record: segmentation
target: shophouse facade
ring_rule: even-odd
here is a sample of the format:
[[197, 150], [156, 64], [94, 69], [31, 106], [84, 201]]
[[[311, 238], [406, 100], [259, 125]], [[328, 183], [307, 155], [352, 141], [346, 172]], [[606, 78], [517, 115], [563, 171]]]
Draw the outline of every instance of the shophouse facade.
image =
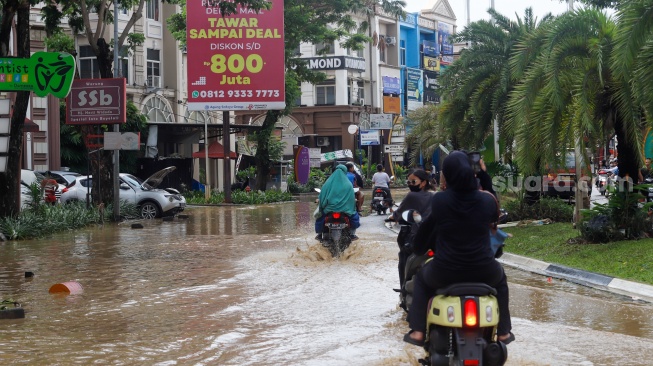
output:
[[[437, 0], [433, 7], [417, 13], [408, 13], [404, 19], [396, 19], [378, 9], [372, 21], [371, 30], [372, 42], [360, 51], [352, 51], [341, 47], [338, 42], [329, 45], [302, 44], [297, 51], [307, 62], [311, 69], [323, 71], [328, 78], [318, 86], [306, 82], [301, 85], [302, 96], [295, 102], [296, 107], [290, 116], [283, 117], [278, 125], [284, 127], [283, 134], [286, 143], [285, 158], [292, 158], [292, 145], [301, 145], [320, 149], [322, 153], [341, 150], [354, 150], [361, 147], [362, 133], [378, 137], [378, 145], [362, 145], [373, 163], [387, 163], [388, 159], [382, 146], [386, 144], [403, 144], [406, 122], [403, 118], [410, 111], [429, 103], [438, 103], [439, 99], [434, 90], [441, 67], [452, 61], [454, 55], [453, 46], [445, 41], [447, 36], [454, 33], [456, 18], [447, 0]], [[263, 113], [255, 111], [236, 112], [236, 124], [248, 123], [261, 124], [265, 117]], [[369, 123], [370, 115], [392, 114], [393, 127], [388, 129], [378, 129]], [[403, 154], [393, 154], [394, 162], [403, 162]], [[326, 47], [330, 50], [325, 56], [318, 56], [318, 52]], [[356, 126], [356, 133], [352, 133], [351, 125]]]

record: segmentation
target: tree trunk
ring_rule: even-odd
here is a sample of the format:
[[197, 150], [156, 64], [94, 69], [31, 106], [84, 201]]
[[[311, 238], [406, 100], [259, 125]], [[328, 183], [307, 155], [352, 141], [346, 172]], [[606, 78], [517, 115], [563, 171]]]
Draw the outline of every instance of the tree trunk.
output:
[[[31, 92], [17, 92], [10, 123], [11, 125], [6, 173], [0, 173], [0, 191], [9, 193], [0, 195], [0, 217], [5, 217], [17, 214], [20, 208], [20, 186], [23, 128]], [[2, 16], [2, 23], [0, 27], [0, 56], [5, 57], [9, 48], [9, 33], [4, 32], [11, 32], [11, 21], [17, 13], [16, 32], [17, 46], [16, 57], [30, 58], [29, 10], [30, 6], [27, 1], [19, 3], [15, 1], [9, 1], [4, 6]]]
[[627, 176], [630, 177], [635, 184], [638, 182], [639, 160], [638, 152], [635, 145], [629, 143], [625, 130], [623, 118], [619, 113], [615, 113], [615, 123], [614, 128], [618, 143], [617, 152], [618, 150], [618, 164], [619, 176], [623, 178]]
[[281, 111], [275, 110], [269, 110], [263, 123], [261, 131], [256, 132], [257, 145], [256, 160], [256, 167], [257, 171], [256, 178], [256, 189], [258, 190], [265, 191], [267, 186], [268, 177], [270, 170], [269, 141], [277, 121], [281, 115]]
[[[94, 154], [92, 161], [93, 186], [92, 195], [94, 204], [104, 203], [106, 205], [113, 203], [113, 167], [112, 152], [103, 150]], [[104, 38], [100, 38], [97, 43], [99, 50], [97, 57], [101, 78], [113, 78], [112, 65], [113, 61], [110, 48]]]

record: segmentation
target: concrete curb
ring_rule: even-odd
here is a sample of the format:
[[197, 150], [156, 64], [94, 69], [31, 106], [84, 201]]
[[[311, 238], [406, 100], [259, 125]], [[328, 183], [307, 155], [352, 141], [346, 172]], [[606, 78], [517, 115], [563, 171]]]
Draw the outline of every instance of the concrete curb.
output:
[[[503, 264], [517, 269], [550, 277], [566, 280], [570, 282], [630, 297], [634, 300], [643, 301], [653, 303], [653, 286], [636, 282], [624, 280], [596, 273], [563, 266], [561, 265], [549, 263], [526, 257], [508, 253], [504, 253], [498, 261]], [[398, 230], [390, 223], [384, 223], [387, 228], [392, 231], [398, 233]]]

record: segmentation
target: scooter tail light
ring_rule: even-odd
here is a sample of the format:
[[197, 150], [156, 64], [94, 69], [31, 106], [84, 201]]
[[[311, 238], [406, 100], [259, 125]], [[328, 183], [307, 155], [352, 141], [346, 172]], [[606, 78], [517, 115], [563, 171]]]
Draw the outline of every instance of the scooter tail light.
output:
[[428, 250], [427, 252], [427, 256], [429, 257], [433, 257], [434, 255], [434, 251], [432, 250]]
[[466, 326], [470, 327], [474, 327], [478, 325], [478, 317], [477, 304], [474, 299], [466, 299], [464, 306], [464, 322]]
[[476, 366], [480, 365], [479, 360], [477, 359], [470, 359], [468, 360], [464, 360], [463, 363], [464, 366]]
[[333, 213], [333, 218], [336, 219], [340, 219], [341, 214], [336, 212], [337, 213]]

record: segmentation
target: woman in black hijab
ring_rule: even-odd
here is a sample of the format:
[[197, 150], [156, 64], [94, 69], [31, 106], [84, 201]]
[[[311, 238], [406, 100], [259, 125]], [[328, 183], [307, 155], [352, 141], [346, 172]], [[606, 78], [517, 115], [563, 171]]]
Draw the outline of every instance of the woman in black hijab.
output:
[[412, 330], [403, 337], [406, 342], [420, 346], [424, 344], [428, 301], [435, 294], [435, 290], [458, 282], [482, 282], [496, 288], [499, 307], [498, 339], [507, 345], [515, 339], [511, 331], [511, 322], [509, 308], [509, 296], [506, 276], [500, 263], [495, 260], [490, 244], [490, 226], [498, 220], [497, 200], [490, 193], [479, 190], [478, 183], [468, 157], [465, 153], [456, 150], [444, 159], [442, 173], [447, 190], [435, 194], [431, 200], [431, 214], [421, 224], [414, 241], [414, 252], [421, 255], [431, 247], [435, 252], [433, 260], [425, 265], [417, 277], [413, 295], [413, 299], [409, 313], [409, 325]]

